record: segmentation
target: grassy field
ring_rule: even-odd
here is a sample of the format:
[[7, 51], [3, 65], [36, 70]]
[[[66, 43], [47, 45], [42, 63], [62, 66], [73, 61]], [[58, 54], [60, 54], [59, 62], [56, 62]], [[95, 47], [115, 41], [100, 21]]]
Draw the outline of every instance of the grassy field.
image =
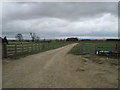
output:
[[[116, 47], [115, 49], [117, 43], [118, 46], [118, 42], [114, 41], [80, 41], [79, 44], [78, 44], [69, 51], [69, 53], [77, 55], [84, 54], [91, 54], [95, 53], [95, 50], [101, 50], [112, 51], [116, 51]], [[81, 47], [85, 48], [84, 49], [81, 53]], [[104, 47], [102, 48], [96, 48], [98, 47]], [[106, 48], [107, 47], [109, 48]]]

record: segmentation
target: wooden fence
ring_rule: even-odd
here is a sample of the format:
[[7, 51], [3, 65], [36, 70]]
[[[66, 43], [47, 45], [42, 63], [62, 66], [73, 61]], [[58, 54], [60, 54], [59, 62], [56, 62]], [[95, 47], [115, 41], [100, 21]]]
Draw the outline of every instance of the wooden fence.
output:
[[27, 53], [36, 52], [41, 50], [45, 48], [45, 45], [40, 43], [36, 43], [32, 44], [33, 43], [29, 44], [31, 43], [27, 44], [12, 44], [6, 45], [8, 44], [2, 44], [2, 55], [3, 53], [2, 57], [5, 58], [9, 57], [10, 56], [22, 54]]

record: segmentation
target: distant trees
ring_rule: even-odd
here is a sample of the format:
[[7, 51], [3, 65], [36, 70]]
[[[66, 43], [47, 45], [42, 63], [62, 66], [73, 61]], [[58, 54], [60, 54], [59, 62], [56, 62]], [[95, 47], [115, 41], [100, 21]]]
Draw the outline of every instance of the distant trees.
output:
[[38, 35], [36, 38], [37, 43], [40, 39], [40, 37]]
[[19, 33], [15, 35], [16, 40], [20, 41], [21, 43], [23, 40], [23, 35]]
[[30, 31], [30, 35], [32, 39], [32, 42], [34, 42], [36, 37], [36, 34], [31, 32]]
[[30, 32], [30, 35], [32, 39], [32, 43], [33, 42], [37, 41], [37, 43], [40, 39], [41, 38], [34, 33]]
[[[32, 40], [32, 42], [39, 42], [40, 38], [40, 37], [35, 34], [37, 33], [33, 33], [31, 32], [29, 33]], [[23, 39], [23, 35], [20, 33], [19, 33], [15, 35], [16, 40], [22, 43]], [[28, 41], [30, 41], [29, 39]]]

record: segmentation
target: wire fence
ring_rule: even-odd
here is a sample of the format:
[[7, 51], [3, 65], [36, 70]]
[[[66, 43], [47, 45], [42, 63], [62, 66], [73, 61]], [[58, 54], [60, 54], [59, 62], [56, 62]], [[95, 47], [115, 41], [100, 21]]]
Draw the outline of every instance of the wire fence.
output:
[[82, 43], [84, 44], [80, 44], [80, 53], [83, 54], [96, 54], [96, 51], [119, 51], [120, 49], [120, 48], [116, 43], [116, 46], [111, 46], [113, 47], [109, 46], [105, 47], [107, 46], [96, 46], [95, 44], [91, 43]]

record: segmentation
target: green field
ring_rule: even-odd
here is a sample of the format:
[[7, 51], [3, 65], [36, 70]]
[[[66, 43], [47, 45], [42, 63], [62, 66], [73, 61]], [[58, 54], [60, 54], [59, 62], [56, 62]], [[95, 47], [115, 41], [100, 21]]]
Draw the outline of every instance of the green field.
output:
[[[69, 51], [69, 53], [77, 55], [86, 54], [94, 54], [96, 50], [100, 50], [111, 51], [116, 51], [116, 47], [115, 49], [117, 43], [118, 46], [118, 42], [116, 41], [81, 41]], [[81, 52], [81, 47], [83, 47], [83, 49]], [[102, 47], [103, 48], [98, 48], [98, 47]]]

